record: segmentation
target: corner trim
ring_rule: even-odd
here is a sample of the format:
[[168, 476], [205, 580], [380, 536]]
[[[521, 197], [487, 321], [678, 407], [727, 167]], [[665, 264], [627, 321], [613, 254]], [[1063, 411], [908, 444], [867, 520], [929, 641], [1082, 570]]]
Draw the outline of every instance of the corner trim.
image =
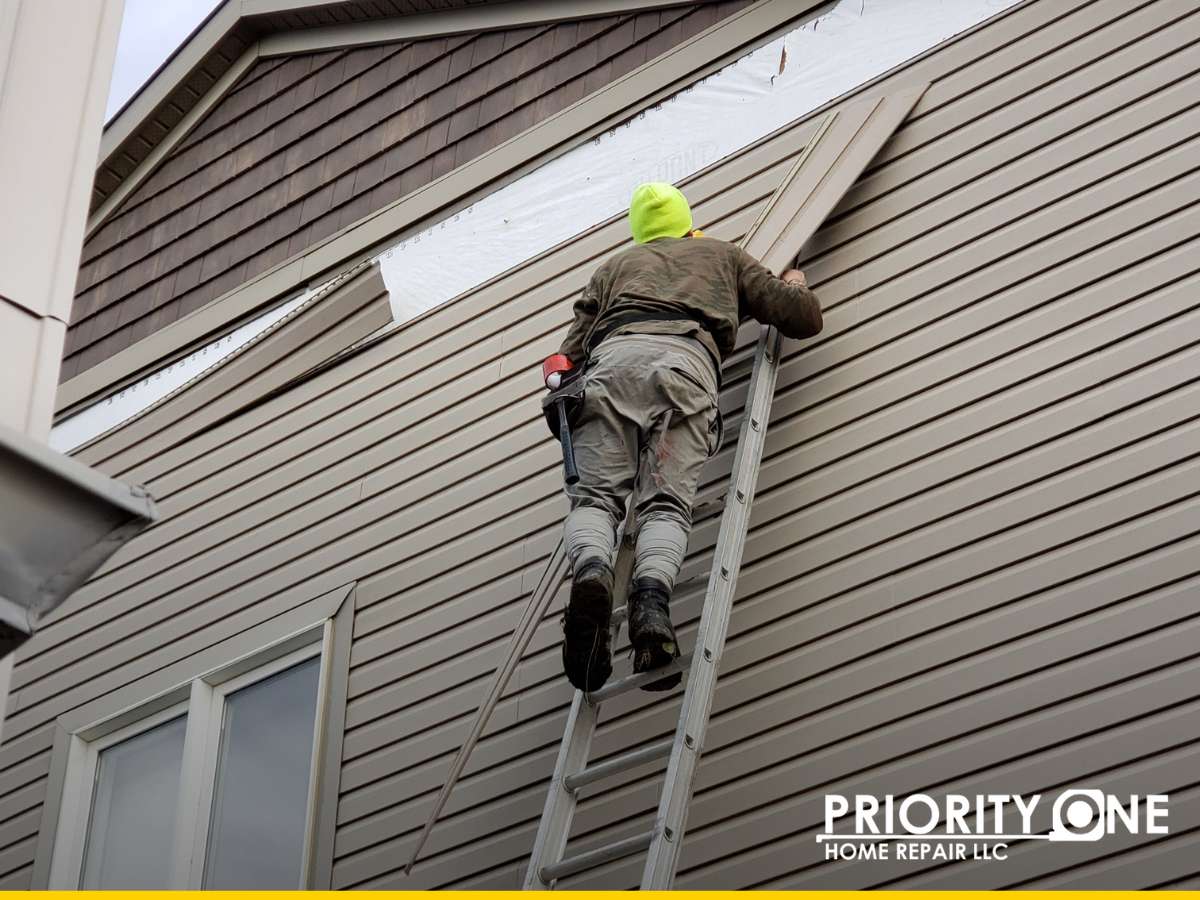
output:
[[343, 744], [347, 706], [354, 617], [356, 606], [356, 583], [351, 589], [333, 618], [323, 729], [318, 745], [317, 786], [314, 804], [313, 838], [310, 847], [309, 866], [306, 885], [308, 890], [329, 890], [332, 886]]

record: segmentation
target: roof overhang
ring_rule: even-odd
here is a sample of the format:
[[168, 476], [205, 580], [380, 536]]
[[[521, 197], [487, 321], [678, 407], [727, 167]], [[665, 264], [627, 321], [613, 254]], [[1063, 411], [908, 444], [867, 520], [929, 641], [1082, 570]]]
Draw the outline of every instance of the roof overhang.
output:
[[386, 0], [223, 0], [104, 127], [92, 197], [88, 233], [92, 232], [132, 189], [198, 121], [256, 59], [261, 57], [381, 43], [593, 17], [711, 0], [576, 0], [568, 5], [558, 0], [404, 0], [403, 4]]
[[[665, 55], [652, 60], [497, 147], [304, 250], [194, 312], [59, 385], [56, 407], [59, 414], [68, 413], [183, 355], [217, 333], [296, 290], [321, 282], [385, 248], [388, 242], [420, 226], [435, 215], [449, 215], [552, 158], [583, 143], [721, 67], [824, 5], [828, 0], [761, 0], [708, 28]], [[628, 10], [646, 8], [646, 0], [620, 0]], [[540, 6], [540, 0], [503, 4], [507, 8]]]

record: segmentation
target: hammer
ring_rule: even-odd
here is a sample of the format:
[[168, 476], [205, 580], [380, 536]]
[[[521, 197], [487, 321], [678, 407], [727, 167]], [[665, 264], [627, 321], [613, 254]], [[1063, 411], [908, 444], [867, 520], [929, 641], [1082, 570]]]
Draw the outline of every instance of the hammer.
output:
[[[565, 393], [553, 398], [557, 421], [557, 434], [561, 447], [564, 464], [564, 477], [567, 485], [575, 485], [579, 480], [569, 425], [567, 406], [568, 400], [578, 400]], [[555, 391], [563, 385], [564, 380], [570, 380], [573, 367], [569, 359], [561, 354], [555, 354], [544, 360], [542, 375], [548, 389]]]

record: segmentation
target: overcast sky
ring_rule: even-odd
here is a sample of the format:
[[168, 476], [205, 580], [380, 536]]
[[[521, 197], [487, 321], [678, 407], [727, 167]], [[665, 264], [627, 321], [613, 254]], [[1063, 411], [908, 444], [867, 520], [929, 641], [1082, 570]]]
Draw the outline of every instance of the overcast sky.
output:
[[130, 98], [221, 0], [125, 0], [122, 24], [105, 117], [106, 121]]

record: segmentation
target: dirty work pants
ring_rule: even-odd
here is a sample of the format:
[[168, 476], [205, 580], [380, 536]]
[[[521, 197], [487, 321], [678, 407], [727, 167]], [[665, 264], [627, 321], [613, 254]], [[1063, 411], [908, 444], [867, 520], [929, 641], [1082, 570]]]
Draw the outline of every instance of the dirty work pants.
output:
[[615, 562], [616, 532], [631, 491], [636, 490], [635, 512], [637, 533], [634, 579], [651, 577], [672, 588], [682, 562], [691, 525], [692, 506], [702, 465], [716, 451], [719, 439], [717, 374], [713, 362], [701, 343], [686, 337], [634, 334], [611, 336], [592, 352], [584, 378], [584, 403], [572, 432], [580, 482], [566, 488], [571, 507], [565, 523], [565, 542], [573, 570], [589, 559], [599, 558], [611, 565]]

